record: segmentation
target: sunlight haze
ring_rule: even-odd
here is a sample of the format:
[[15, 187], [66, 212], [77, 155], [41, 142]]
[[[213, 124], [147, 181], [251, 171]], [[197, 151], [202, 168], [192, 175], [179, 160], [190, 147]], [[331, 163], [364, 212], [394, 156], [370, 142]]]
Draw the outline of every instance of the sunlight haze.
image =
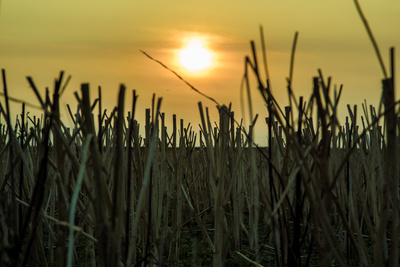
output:
[[213, 62], [212, 56], [212, 52], [208, 50], [205, 46], [204, 42], [201, 39], [193, 38], [188, 40], [184, 47], [179, 51], [179, 61], [182, 66], [188, 70], [194, 72], [199, 72], [204, 70], [212, 66]]
[[[52, 90], [55, 79], [62, 70], [73, 77], [61, 99], [63, 113], [67, 122], [66, 104], [77, 106], [72, 92], [80, 91], [80, 83], [90, 82], [92, 100], [96, 98], [98, 85], [103, 89], [104, 106], [110, 110], [116, 105], [119, 84], [124, 83], [127, 87], [126, 104], [130, 107], [133, 88], [138, 95], [137, 119], [143, 123], [145, 108], [150, 108], [152, 94], [163, 98], [162, 110], [170, 120], [173, 114], [197, 127], [199, 120], [197, 102], [201, 101], [213, 111], [212, 119], [217, 121], [215, 104], [196, 93], [169, 71], [143, 55], [141, 49], [176, 72], [200, 91], [216, 99], [219, 103], [228, 105], [232, 103], [237, 119], [243, 113], [240, 104], [240, 86], [244, 70], [244, 57], [251, 54], [249, 41], [253, 40], [261, 53], [259, 26], [263, 25], [266, 44], [268, 65], [273, 93], [283, 107], [287, 102], [286, 79], [289, 74], [290, 53], [295, 32], [300, 32], [297, 45], [292, 86], [297, 97], [303, 96], [307, 99], [311, 95], [312, 79], [320, 68], [325, 77], [332, 76], [332, 83], [338, 86], [344, 84], [341, 102], [345, 114], [347, 105], [361, 104], [365, 98], [369, 104], [377, 105], [380, 96], [382, 73], [373, 48], [352, 1], [345, 0], [331, 1], [200, 1], [194, 2], [186, 1], [28, 1], [2, 0], [0, 10], [0, 66], [5, 69], [10, 96], [35, 104], [39, 104], [26, 80], [25, 76], [31, 76], [44, 95], [46, 86]], [[360, 3], [378, 43], [387, 68], [389, 68], [389, 48], [393, 46], [400, 50], [400, 1], [381, 1], [367, 0]], [[183, 55], [187, 36], [204, 36], [206, 43], [196, 44], [204, 54], [196, 60], [200, 65], [187, 64], [188, 54], [177, 60], [177, 53]], [[259, 124], [265, 124], [266, 109], [253, 80], [251, 93], [256, 113], [260, 114]], [[17, 114], [21, 110], [20, 105], [14, 104], [11, 109]], [[248, 107], [244, 106], [244, 112], [248, 123]], [[399, 63], [399, 53], [397, 49], [395, 62]], [[258, 138], [263, 138], [265, 134], [260, 133]], [[200, 73], [192, 70], [203, 69]]]

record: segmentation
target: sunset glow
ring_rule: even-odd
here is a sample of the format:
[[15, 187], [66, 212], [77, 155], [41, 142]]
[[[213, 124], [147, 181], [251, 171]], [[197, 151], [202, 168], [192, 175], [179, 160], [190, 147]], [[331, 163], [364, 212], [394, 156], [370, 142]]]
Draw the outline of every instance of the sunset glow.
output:
[[[294, 33], [299, 33], [294, 60], [292, 88], [296, 98], [312, 96], [312, 77], [317, 76], [320, 68], [325, 78], [332, 77], [332, 86], [344, 86], [339, 105], [339, 115], [347, 114], [347, 105], [359, 105], [365, 99], [369, 105], [377, 105], [381, 95], [382, 72], [373, 47], [355, 7], [353, 1], [275, 1], [271, 0], [255, 1], [217, 1], [207, 0], [194, 3], [190, 1], [160, 1], [149, 3], [141, 1], [112, 1], [98, 0], [95, 5], [90, 1], [61, 1], [41, 0], [40, 4], [35, 1], [21, 1], [3, 0], [0, 5], [0, 66], [6, 70], [9, 96], [36, 105], [40, 104], [26, 80], [26, 76], [32, 76], [41, 94], [46, 95], [46, 88], [51, 89], [61, 70], [72, 77], [62, 97], [60, 111], [62, 116], [69, 119], [69, 113], [66, 105], [78, 105], [73, 93], [79, 90], [81, 83], [89, 83], [92, 96], [97, 97], [99, 87], [103, 88], [102, 107], [111, 111], [117, 102], [116, 90], [121, 82], [129, 88], [135, 89], [139, 98], [135, 116], [142, 121], [154, 94], [163, 98], [162, 111], [166, 113], [166, 120], [175, 114], [186, 122], [197, 126], [199, 121], [198, 101], [203, 101], [204, 106], [214, 107], [214, 103], [195, 92], [170, 72], [144, 55], [142, 50], [174, 71], [200, 91], [225, 105], [232, 103], [232, 110], [236, 111], [238, 121], [244, 116], [249, 123], [248, 106], [242, 104], [241, 84], [244, 73], [246, 56], [253, 58], [250, 41], [254, 41], [260, 72], [265, 78], [259, 25], [263, 26], [264, 32], [267, 64], [269, 72], [271, 89], [277, 102], [282, 106], [288, 105], [287, 84]], [[400, 46], [400, 36], [396, 25], [400, 25], [400, 1], [384, 1], [364, 0], [362, 7], [381, 52], [384, 63], [389, 68], [389, 48], [393, 46], [398, 50]], [[253, 113], [262, 117], [267, 115], [265, 104], [259, 94], [256, 81], [250, 80]], [[20, 103], [11, 103], [11, 110], [14, 119], [21, 109]], [[396, 79], [396, 96], [400, 95], [400, 79]], [[126, 104], [130, 106], [131, 90], [127, 91]], [[256, 126], [265, 127], [264, 119], [259, 119]], [[265, 140], [264, 132], [256, 131], [261, 140]], [[395, 61], [400, 63], [400, 53], [395, 53]], [[214, 111], [217, 118], [217, 109], [210, 108], [210, 114]]]
[[190, 39], [187, 44], [183, 49], [179, 51], [179, 62], [181, 66], [188, 70], [192, 72], [198, 72], [204, 70], [208, 68], [212, 65], [212, 54], [205, 46], [202, 40], [198, 39]]
[[171, 266], [400, 266], [400, 67], [400, 0], [278, 1], [274, 0], [130, 1], [108, 1], [0, 0], [0, 233], [0, 266], [117, 266], [121, 267], [166, 265]]

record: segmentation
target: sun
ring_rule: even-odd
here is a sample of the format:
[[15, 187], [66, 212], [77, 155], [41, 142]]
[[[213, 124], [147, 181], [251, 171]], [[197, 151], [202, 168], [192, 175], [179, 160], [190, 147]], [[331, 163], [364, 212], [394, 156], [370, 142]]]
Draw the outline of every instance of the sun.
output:
[[213, 56], [211, 51], [207, 49], [204, 41], [198, 38], [192, 38], [187, 41], [185, 47], [179, 51], [179, 62], [182, 67], [191, 72], [199, 72], [207, 69], [211, 67], [213, 62]]

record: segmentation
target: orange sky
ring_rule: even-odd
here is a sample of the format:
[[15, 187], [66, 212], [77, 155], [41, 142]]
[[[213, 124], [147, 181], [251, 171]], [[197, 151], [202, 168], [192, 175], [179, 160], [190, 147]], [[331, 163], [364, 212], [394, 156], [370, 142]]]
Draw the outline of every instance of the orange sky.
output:
[[[299, 31], [294, 73], [293, 87], [296, 95], [308, 98], [311, 94], [312, 78], [320, 67], [325, 76], [332, 76], [334, 85], [345, 84], [341, 102], [344, 108], [348, 104], [360, 104], [364, 98], [371, 104], [379, 103], [382, 73], [370, 42], [352, 1], [348, 0], [324, 1], [313, 0], [303, 1], [187, 1], [52, 1], [21, 1], [2, 0], [0, 6], [0, 67], [6, 69], [9, 91], [10, 95], [32, 103], [38, 103], [25, 78], [29, 74], [44, 94], [45, 87], [51, 88], [61, 69], [73, 77], [62, 99], [62, 104], [76, 105], [73, 94], [82, 82], [89, 82], [94, 100], [99, 85], [103, 87], [104, 105], [110, 109], [116, 104], [119, 84], [124, 83], [127, 87], [127, 103], [131, 102], [132, 88], [139, 94], [137, 118], [144, 122], [144, 109], [150, 107], [152, 93], [163, 98], [162, 109], [169, 119], [174, 114], [195, 126], [199, 123], [198, 100], [213, 111], [215, 105], [194, 92], [169, 72], [139, 52], [143, 50], [175, 70], [198, 89], [225, 104], [232, 102], [237, 115], [241, 114], [239, 92], [243, 69], [244, 56], [250, 54], [249, 40], [255, 40], [259, 48], [259, 24], [264, 26], [273, 94], [284, 106], [286, 102], [286, 79], [289, 71], [290, 51], [295, 31]], [[388, 69], [388, 53], [390, 45], [400, 49], [400, 2], [391, 0], [366, 0], [360, 1], [377, 40]], [[179, 66], [175, 55], [182, 46], [184, 39], [193, 34], [208, 39], [208, 45], [215, 55], [216, 65], [203, 75], [192, 75]], [[266, 111], [254, 85], [252, 93], [253, 101], [260, 116], [258, 124], [263, 124]], [[20, 105], [13, 105], [14, 112], [20, 112]], [[399, 51], [395, 57], [399, 63]]]

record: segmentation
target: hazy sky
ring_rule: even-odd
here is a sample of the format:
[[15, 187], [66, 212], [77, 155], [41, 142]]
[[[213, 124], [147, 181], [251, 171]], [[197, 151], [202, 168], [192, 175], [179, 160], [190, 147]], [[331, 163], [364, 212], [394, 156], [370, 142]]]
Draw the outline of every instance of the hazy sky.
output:
[[[74, 91], [79, 91], [81, 82], [90, 82], [93, 100], [97, 95], [97, 86], [103, 86], [104, 105], [110, 108], [116, 105], [119, 83], [127, 85], [127, 103], [131, 102], [131, 89], [136, 89], [139, 96], [137, 119], [143, 121], [145, 108], [150, 107], [152, 93], [163, 98], [162, 109], [169, 119], [174, 114], [197, 126], [199, 117], [197, 102], [201, 101], [213, 111], [215, 104], [199, 96], [169, 72], [143, 55], [140, 50], [145, 51], [179, 73], [190, 83], [222, 104], [232, 103], [237, 115], [241, 114], [239, 95], [240, 84], [244, 68], [244, 57], [250, 54], [249, 40], [255, 40], [259, 48], [259, 25], [264, 25], [268, 61], [273, 93], [284, 106], [286, 102], [286, 80], [289, 70], [290, 52], [295, 31], [299, 32], [295, 64], [293, 86], [296, 95], [308, 98], [311, 94], [312, 78], [320, 67], [325, 76], [332, 76], [334, 85], [344, 84], [342, 106], [359, 104], [365, 99], [372, 104], [376, 104], [380, 96], [382, 73], [370, 42], [352, 1], [348, 0], [324, 1], [317, 0], [297, 1], [256, 0], [252, 1], [139, 1], [135, 0], [117, 1], [53, 1], [2, 0], [0, 8], [0, 67], [6, 69], [10, 95], [33, 103], [38, 103], [25, 78], [29, 74], [43, 93], [46, 87], [53, 87], [54, 79], [62, 69], [73, 78], [61, 101], [75, 106]], [[366, 0], [360, 2], [380, 47], [388, 69], [388, 52], [391, 45], [400, 48], [400, 1], [390, 0]], [[198, 36], [207, 41], [207, 46], [213, 53], [215, 63], [211, 69], [199, 75], [191, 74], [180, 66], [177, 59], [177, 52], [182, 48], [184, 40], [192, 36]], [[258, 123], [263, 123], [266, 111], [254, 85], [251, 97], [261, 117]], [[19, 111], [21, 107], [13, 105], [13, 109]]]

